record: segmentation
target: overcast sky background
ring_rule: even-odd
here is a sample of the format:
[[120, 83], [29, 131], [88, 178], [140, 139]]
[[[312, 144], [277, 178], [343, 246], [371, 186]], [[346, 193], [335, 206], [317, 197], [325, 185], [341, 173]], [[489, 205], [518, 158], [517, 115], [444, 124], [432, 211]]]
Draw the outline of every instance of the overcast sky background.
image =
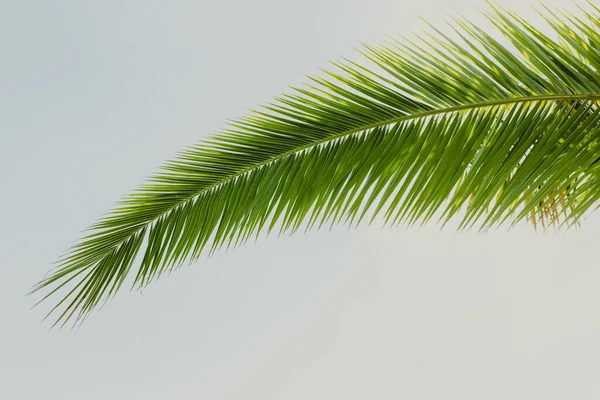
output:
[[[589, 218], [579, 230], [556, 234], [536, 234], [528, 225], [483, 235], [440, 232], [434, 226], [413, 230], [372, 225], [349, 231], [343, 228], [261, 240], [182, 269], [150, 286], [143, 294], [125, 291], [77, 330], [49, 330], [50, 324], [40, 322], [46, 308], [29, 310], [35, 300], [24, 295], [89, 224], [175, 152], [223, 126], [226, 119], [236, 117], [300, 82], [336, 57], [352, 55], [357, 42], [375, 43], [422, 26], [415, 14], [439, 23], [442, 3], [428, 0], [182, 1], [3, 1], [0, 5], [0, 173], [2, 183], [0, 245], [3, 278], [0, 282], [0, 399], [8, 399], [444, 399], [600, 399], [600, 268], [598, 261], [600, 213]], [[470, 17], [486, 4], [480, 0], [447, 0], [444, 7]], [[527, 1], [498, 1], [528, 18], [536, 16]], [[546, 4], [571, 4], [567, 1], [547, 0]]]

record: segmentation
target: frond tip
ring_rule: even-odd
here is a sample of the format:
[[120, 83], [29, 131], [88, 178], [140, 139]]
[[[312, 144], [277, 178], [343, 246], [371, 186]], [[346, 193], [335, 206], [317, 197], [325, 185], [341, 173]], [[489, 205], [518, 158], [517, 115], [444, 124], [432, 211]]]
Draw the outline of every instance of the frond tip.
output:
[[510, 12], [493, 9], [487, 17], [512, 45], [506, 46], [473, 24], [459, 19], [454, 26], [456, 40], [437, 30], [416, 43], [364, 47], [365, 66], [350, 62], [336, 64], [336, 70], [314, 78], [310, 86], [294, 90], [247, 117], [232, 122], [228, 128], [181, 153], [137, 191], [127, 196], [60, 259], [57, 267], [32, 290], [48, 292], [41, 300], [57, 295], [61, 297], [50, 313], [58, 312], [57, 323], [83, 319], [104, 300], [115, 294], [131, 273], [134, 288], [142, 288], [158, 276], [205, 252], [242, 243], [260, 232], [283, 231], [342, 222], [353, 224], [380, 216], [388, 223], [423, 223], [435, 218], [443, 223], [460, 214], [460, 228], [478, 227], [482, 230], [498, 224], [529, 219], [535, 226], [572, 225], [598, 205], [600, 192], [600, 10], [593, 6], [580, 17], [561, 11], [547, 11], [546, 19], [555, 34], [548, 36]]

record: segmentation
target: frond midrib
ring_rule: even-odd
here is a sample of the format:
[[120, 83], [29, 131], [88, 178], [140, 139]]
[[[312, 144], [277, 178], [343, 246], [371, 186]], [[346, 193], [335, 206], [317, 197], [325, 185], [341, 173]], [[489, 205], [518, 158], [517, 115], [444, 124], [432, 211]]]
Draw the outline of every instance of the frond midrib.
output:
[[324, 144], [356, 133], [405, 121], [459, 111], [528, 102], [557, 101], [563, 100], [568, 101], [584, 100], [589, 101], [600, 101], [600, 93], [587, 93], [585, 94], [543, 95], [527, 96], [493, 100], [436, 109], [388, 119], [341, 132], [313, 142], [300, 146], [244, 168], [224, 178], [220, 181], [204, 187], [189, 196], [186, 196], [166, 210], [154, 216], [145, 223], [141, 223], [138, 229], [134, 230], [131, 234], [119, 242], [114, 248], [118, 247], [130, 237], [134, 235], [142, 229], [168, 214], [182, 205], [202, 195], [254, 170], [310, 148]]

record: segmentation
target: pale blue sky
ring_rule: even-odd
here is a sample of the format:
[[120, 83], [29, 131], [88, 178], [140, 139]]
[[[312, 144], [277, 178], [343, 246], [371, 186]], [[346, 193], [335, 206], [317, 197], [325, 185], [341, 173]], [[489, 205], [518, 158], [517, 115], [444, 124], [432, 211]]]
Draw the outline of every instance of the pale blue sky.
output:
[[[316, 72], [329, 59], [351, 55], [358, 41], [374, 42], [421, 27], [415, 12], [433, 21], [440, 21], [439, 2], [426, 0], [186, 1], [0, 1], [0, 177], [2, 181], [0, 245], [4, 272], [0, 287], [0, 399], [367, 399], [600, 399], [600, 302], [598, 254], [600, 215], [592, 215], [579, 230], [560, 234], [535, 234], [528, 225], [483, 235], [455, 233], [430, 227], [419, 230], [389, 229], [376, 225], [264, 239], [182, 269], [150, 286], [143, 294], [125, 291], [77, 330], [51, 330], [39, 322], [45, 309], [30, 309], [34, 299], [23, 296], [78, 234], [166, 159], [244, 112], [303, 81], [303, 74]], [[469, 17], [486, 4], [479, 0], [448, 0], [443, 4]], [[498, 1], [529, 18], [535, 16], [525, 1]]]

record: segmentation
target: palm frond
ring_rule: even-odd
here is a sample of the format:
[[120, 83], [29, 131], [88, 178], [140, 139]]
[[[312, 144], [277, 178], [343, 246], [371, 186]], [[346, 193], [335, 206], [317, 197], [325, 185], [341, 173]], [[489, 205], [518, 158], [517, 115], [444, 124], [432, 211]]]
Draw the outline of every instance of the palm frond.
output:
[[203, 252], [238, 245], [261, 232], [294, 231], [300, 228], [340, 223], [354, 224], [380, 216], [388, 223], [420, 224], [435, 218], [443, 223], [461, 214], [461, 229], [476, 226], [483, 230], [498, 224], [529, 219], [536, 225], [573, 224], [598, 204], [600, 194], [600, 13], [592, 4], [577, 15], [550, 9], [543, 14], [555, 34], [548, 36], [518, 16], [493, 6], [487, 17], [512, 45], [503, 45], [493, 35], [464, 20], [453, 20], [454, 38], [434, 28], [417, 41], [396, 41], [386, 46], [364, 48], [365, 65], [349, 61], [338, 63], [322, 77], [310, 77], [312, 83], [282, 96], [201, 143], [188, 148], [89, 229], [89, 233], [60, 259], [57, 268], [32, 289], [60, 299], [50, 313], [58, 312], [57, 323], [83, 319], [104, 300], [115, 294], [131, 273], [134, 288], [142, 288], [158, 276], [200, 256]]

